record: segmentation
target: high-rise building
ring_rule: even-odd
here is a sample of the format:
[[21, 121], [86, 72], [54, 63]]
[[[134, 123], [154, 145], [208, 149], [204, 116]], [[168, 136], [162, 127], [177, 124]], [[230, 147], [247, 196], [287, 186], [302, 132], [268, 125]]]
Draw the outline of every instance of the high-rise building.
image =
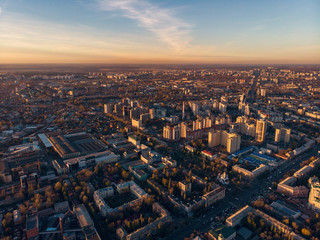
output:
[[183, 122], [180, 124], [181, 128], [181, 137], [183, 138], [187, 138], [188, 124], [184, 122]]
[[142, 121], [140, 119], [136, 119], [132, 118], [132, 126], [138, 128], [139, 130], [142, 126]]
[[227, 143], [227, 152], [229, 153], [233, 153], [239, 150], [240, 150], [241, 140], [241, 136], [235, 133], [231, 133], [233, 134], [228, 134]]
[[109, 114], [113, 113], [113, 104], [109, 103], [108, 104], [104, 104], [104, 113], [108, 114], [111, 113]]
[[227, 103], [222, 103], [221, 101], [219, 105], [219, 110], [224, 113], [226, 112], [227, 108]]
[[214, 99], [213, 105], [213, 109], [216, 110], [219, 108], [219, 101], [215, 100]]
[[260, 88], [260, 92], [261, 96], [265, 97], [267, 93], [267, 90], [262, 88], [261, 90]]
[[155, 109], [153, 108], [151, 109], [149, 109], [149, 112], [152, 120], [153, 119], [156, 117], [155, 114]]
[[183, 102], [182, 113], [182, 120], [184, 120], [185, 116], [185, 102]]
[[139, 102], [135, 100], [136, 101], [131, 101], [131, 107], [133, 107], [134, 108], [139, 106]]
[[311, 185], [311, 189], [309, 195], [309, 206], [310, 206], [314, 209], [318, 210], [319, 212], [320, 208], [320, 183], [318, 182], [316, 182]]
[[275, 142], [282, 142], [286, 143], [290, 142], [291, 133], [291, 129], [281, 128], [280, 129], [276, 129], [275, 134]]
[[140, 118], [141, 113], [141, 109], [139, 108], [134, 108], [130, 110], [130, 119], [135, 118], [136, 119]]
[[256, 141], [259, 142], [263, 142], [265, 141], [266, 129], [266, 122], [262, 120], [257, 120], [256, 125]]
[[221, 144], [221, 131], [212, 131], [208, 133], [208, 146], [211, 147], [215, 147]]
[[149, 113], [145, 113], [140, 115], [140, 120], [144, 123], [146, 121], [151, 119], [151, 114]]
[[129, 98], [125, 98], [123, 99], [122, 100], [123, 104], [127, 106], [131, 105], [131, 102]]
[[208, 139], [208, 146], [210, 147], [214, 147], [220, 145], [225, 146], [227, 150], [228, 153], [232, 153], [237, 151], [240, 150], [241, 138], [241, 136], [235, 133], [229, 133], [225, 131], [211, 131], [213, 132], [209, 132]]
[[193, 102], [192, 104], [191, 102], [191, 109], [193, 113], [195, 116], [198, 115], [199, 111], [199, 105], [198, 104]]
[[181, 136], [181, 130], [179, 126], [169, 127], [171, 126], [167, 126], [163, 127], [163, 138], [170, 140], [177, 141], [175, 140], [180, 140]]
[[248, 115], [246, 116], [250, 115], [250, 109], [249, 104], [246, 104], [245, 106], [245, 110], [244, 111], [245, 115]]

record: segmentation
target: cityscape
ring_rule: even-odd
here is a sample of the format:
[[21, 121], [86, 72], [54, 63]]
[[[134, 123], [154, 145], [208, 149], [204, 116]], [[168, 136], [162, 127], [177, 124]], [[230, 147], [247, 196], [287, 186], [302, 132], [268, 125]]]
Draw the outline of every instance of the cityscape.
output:
[[[320, 24], [319, 17], [320, 3], [312, 0], [300, 1], [257, 1], [204, 1], [200, 3], [189, 1], [118, 0], [62, 1], [0, 1], [0, 239], [47, 240], [237, 240], [320, 240]], [[206, 28], [212, 20], [212, 30], [219, 36], [212, 36]], [[214, 20], [223, 22], [217, 26]]]

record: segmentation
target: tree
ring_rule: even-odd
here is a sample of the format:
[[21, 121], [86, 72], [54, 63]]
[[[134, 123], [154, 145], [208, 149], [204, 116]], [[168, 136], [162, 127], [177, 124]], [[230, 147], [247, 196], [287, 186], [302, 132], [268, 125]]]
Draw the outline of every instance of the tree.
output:
[[121, 174], [121, 175], [125, 180], [129, 179], [130, 175], [130, 173], [124, 170], [123, 170]]
[[88, 201], [88, 197], [85, 195], [84, 194], [82, 199], [84, 203], [87, 203]]
[[290, 221], [288, 218], [284, 218], [282, 222], [287, 225], [289, 225]]
[[292, 227], [296, 230], [300, 229], [299, 228], [299, 225], [295, 222], [292, 222]]
[[305, 236], [310, 237], [311, 235], [311, 233], [308, 229], [304, 228], [301, 230], [301, 233]]
[[62, 188], [62, 186], [61, 182], [57, 182], [54, 187], [57, 192], [60, 192]]

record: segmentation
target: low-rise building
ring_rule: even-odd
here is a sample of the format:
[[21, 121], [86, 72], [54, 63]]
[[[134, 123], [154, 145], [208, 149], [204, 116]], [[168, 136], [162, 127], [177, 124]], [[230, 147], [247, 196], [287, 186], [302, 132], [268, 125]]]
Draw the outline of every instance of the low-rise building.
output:
[[158, 153], [154, 151], [150, 151], [148, 152], [143, 152], [141, 155], [141, 160], [146, 163], [149, 164], [156, 162], [161, 160], [161, 155]]
[[236, 236], [236, 232], [234, 228], [229, 226], [225, 226], [223, 225], [218, 227], [213, 230], [211, 230], [208, 232], [211, 239], [216, 240], [231, 240], [235, 238]]
[[309, 206], [310, 206], [314, 209], [318, 211], [320, 211], [320, 183], [318, 182], [316, 182], [311, 185], [311, 188], [309, 196]]
[[293, 177], [289, 177], [285, 179], [278, 184], [277, 191], [282, 193], [291, 197], [306, 197], [308, 194], [309, 190], [304, 186], [295, 186], [297, 179], [298, 178]]
[[119, 194], [121, 194], [127, 191], [129, 191], [137, 197], [138, 198], [130, 202], [124, 204], [116, 208], [112, 208], [106, 203], [104, 199], [110, 197], [114, 196], [115, 192], [113, 186], [111, 186], [101, 189], [95, 191], [93, 195], [94, 201], [100, 212], [102, 216], [106, 216], [112, 212], [116, 212], [120, 209], [118, 208], [129, 205], [132, 203], [140, 201], [146, 196], [148, 196], [148, 194], [133, 181], [128, 181], [130, 182], [119, 183], [121, 184], [116, 185], [116, 189]]
[[251, 207], [247, 205], [241, 209], [226, 219], [226, 225], [229, 226], [234, 227], [241, 223], [242, 219], [248, 215], [248, 213], [252, 211], [252, 207]]
[[255, 178], [261, 174], [269, 170], [269, 167], [263, 164], [260, 165], [260, 166], [252, 171], [250, 171], [241, 167], [238, 165], [234, 165], [232, 168], [233, 171], [237, 173], [242, 175], [244, 177], [251, 180]]
[[214, 160], [217, 156], [217, 154], [215, 154], [209, 151], [205, 150], [204, 149], [201, 153], [201, 155], [209, 160]]

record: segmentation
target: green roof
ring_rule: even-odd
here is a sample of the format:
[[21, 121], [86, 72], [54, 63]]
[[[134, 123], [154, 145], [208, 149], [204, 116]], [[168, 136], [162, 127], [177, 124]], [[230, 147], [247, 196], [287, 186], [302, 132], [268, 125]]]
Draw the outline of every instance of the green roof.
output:
[[216, 238], [218, 238], [218, 237], [221, 233], [223, 237], [226, 238], [230, 237], [230, 236], [236, 232], [234, 228], [232, 227], [227, 227], [223, 225], [222, 225], [218, 227], [214, 230], [210, 230], [209, 233]]

